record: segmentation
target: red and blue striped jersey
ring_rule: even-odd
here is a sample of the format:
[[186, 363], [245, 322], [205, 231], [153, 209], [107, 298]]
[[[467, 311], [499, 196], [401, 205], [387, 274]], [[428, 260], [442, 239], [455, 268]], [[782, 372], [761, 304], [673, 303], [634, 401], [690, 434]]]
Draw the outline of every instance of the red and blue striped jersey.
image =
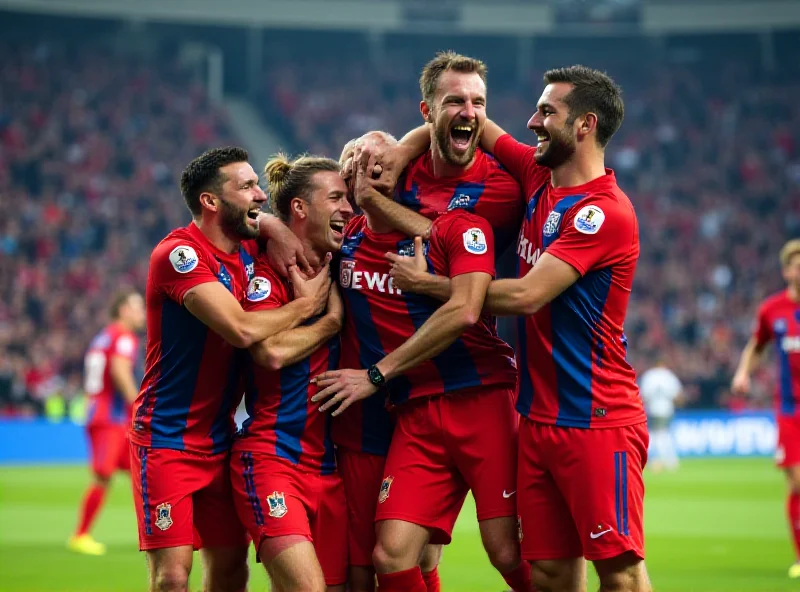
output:
[[236, 349], [182, 306], [184, 297], [192, 287], [205, 283], [220, 281], [241, 304], [254, 271], [253, 254], [257, 253], [256, 243], [244, 241], [237, 252], [230, 254], [217, 249], [193, 222], [187, 227], [174, 230], [155, 248], [151, 256], [146, 292], [147, 338], [145, 376], [133, 408], [132, 442], [137, 445], [209, 453], [228, 450], [235, 427], [233, 415], [243, 393], [241, 373], [245, 352]]
[[140, 355], [138, 337], [120, 323], [111, 323], [93, 338], [84, 359], [84, 389], [89, 398], [87, 420], [87, 426], [112, 425], [128, 425], [131, 418], [131, 406], [116, 388], [110, 373], [110, 363], [113, 356], [120, 356], [133, 362], [135, 371]]
[[[234, 440], [233, 449], [238, 451], [261, 452], [276, 456], [307, 470], [328, 474], [336, 470], [334, 446], [331, 437], [331, 414], [318, 412], [319, 405], [309, 400], [320, 390], [310, 383], [311, 378], [336, 367], [339, 360], [339, 336], [337, 335], [306, 358], [276, 371], [270, 371], [249, 359], [245, 371], [246, 380], [245, 403], [248, 416]], [[250, 282], [245, 309], [254, 311], [278, 308], [294, 300], [290, 283], [271, 268], [263, 256], [256, 260], [255, 278]]]
[[[338, 276], [345, 304], [346, 317], [342, 335], [341, 368], [368, 368], [407, 341], [442, 304], [430, 297], [402, 292], [394, 286], [389, 275], [391, 265], [385, 256], [386, 251], [413, 256], [413, 240], [398, 232], [375, 233], [368, 227], [365, 216], [359, 216], [348, 222], [338, 264]], [[485, 314], [476, 325], [470, 328], [443, 352], [388, 382], [388, 394], [391, 405], [400, 405], [412, 398], [454, 394], [463, 389], [493, 386], [514, 388], [517, 375], [512, 348], [498, 337], [493, 318]], [[429, 272], [452, 277], [475, 271], [494, 275], [494, 249], [491, 227], [486, 220], [463, 211], [453, 211], [437, 218], [433, 223], [430, 242], [425, 244]], [[374, 454], [386, 454], [391, 437], [391, 420], [385, 408], [385, 393], [379, 392], [360, 404], [353, 406], [334, 420], [334, 440], [337, 445]]]
[[411, 162], [396, 186], [395, 200], [432, 220], [449, 211], [459, 209], [478, 215], [489, 222], [494, 231], [497, 254], [501, 254], [517, 234], [525, 202], [523, 193], [519, 184], [500, 164], [491, 154], [478, 149], [472, 166], [456, 176], [446, 177], [436, 177], [433, 172], [432, 157], [429, 151]]
[[778, 379], [776, 391], [776, 410], [779, 415], [800, 417], [800, 301], [793, 301], [789, 296], [788, 290], [784, 290], [767, 298], [759, 308], [754, 335], [757, 345], [762, 347], [771, 341], [775, 341], [778, 366]]
[[533, 420], [566, 427], [597, 428], [631, 425], [645, 421], [645, 413], [633, 370], [627, 361], [627, 341], [623, 329], [639, 248], [638, 222], [631, 202], [617, 185], [614, 173], [608, 168], [605, 175], [582, 186], [552, 188], [549, 169], [536, 165], [534, 157], [535, 148], [519, 143], [507, 134], [498, 140], [495, 150], [496, 157], [521, 181], [529, 199], [517, 245], [518, 277], [524, 277], [545, 251], [574, 267], [581, 277], [570, 287], [533, 315], [518, 318], [518, 358], [521, 369], [517, 411]]

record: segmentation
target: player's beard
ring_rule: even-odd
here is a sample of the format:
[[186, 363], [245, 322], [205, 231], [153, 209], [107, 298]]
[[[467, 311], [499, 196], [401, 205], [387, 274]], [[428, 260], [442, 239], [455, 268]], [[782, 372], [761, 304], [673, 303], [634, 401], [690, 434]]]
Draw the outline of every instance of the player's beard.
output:
[[[468, 149], [462, 153], [457, 153], [453, 151], [450, 143], [451, 139], [450, 131], [451, 127], [450, 123], [443, 119], [436, 123], [435, 132], [436, 143], [440, 153], [447, 162], [452, 165], [462, 167], [467, 165], [473, 160], [480, 137], [481, 128], [478, 128], [477, 133], [473, 133]], [[476, 122], [471, 125], [477, 125], [477, 120]]]
[[576, 150], [575, 138], [571, 135], [572, 124], [568, 122], [563, 128], [555, 131], [545, 129], [549, 139], [546, 149], [542, 152], [535, 152], [535, 159], [538, 164], [553, 169], [562, 165], [570, 159]]
[[238, 207], [221, 197], [220, 220], [221, 226], [226, 235], [234, 235], [244, 240], [255, 239], [259, 237], [259, 228], [248, 225], [248, 208]]

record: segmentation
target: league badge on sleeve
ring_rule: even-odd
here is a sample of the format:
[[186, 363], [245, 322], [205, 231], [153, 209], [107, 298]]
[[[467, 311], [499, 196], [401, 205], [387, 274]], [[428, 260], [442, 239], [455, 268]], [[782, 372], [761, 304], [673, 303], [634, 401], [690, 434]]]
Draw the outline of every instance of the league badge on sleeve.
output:
[[472, 228], [463, 233], [463, 237], [464, 245], [467, 252], [474, 254], [484, 254], [488, 249], [485, 235], [480, 228]]
[[155, 524], [160, 530], [164, 531], [171, 527], [173, 523], [171, 516], [171, 504], [167, 503], [161, 503], [156, 508], [156, 514], [157, 518]]
[[353, 272], [356, 264], [355, 260], [349, 259], [341, 259], [340, 264], [340, 286], [345, 289], [350, 288], [351, 285]]
[[383, 481], [380, 487], [378, 502], [383, 503], [388, 499], [390, 492], [390, 488], [394, 479], [394, 476], [387, 476]]
[[275, 518], [281, 518], [287, 514], [288, 509], [285, 503], [285, 493], [275, 491], [266, 498], [269, 505], [269, 516]]
[[576, 215], [574, 219], [574, 225], [575, 229], [584, 234], [596, 234], [604, 222], [605, 216], [604, 212], [599, 207], [592, 205], [587, 205], [580, 210]]
[[252, 302], [258, 302], [264, 300], [270, 296], [271, 292], [271, 282], [266, 278], [259, 276], [252, 279], [249, 283], [247, 293], [247, 299]]
[[179, 273], [184, 274], [190, 272], [197, 267], [199, 261], [195, 250], [189, 246], [183, 245], [177, 247], [170, 252], [169, 259], [174, 269]]

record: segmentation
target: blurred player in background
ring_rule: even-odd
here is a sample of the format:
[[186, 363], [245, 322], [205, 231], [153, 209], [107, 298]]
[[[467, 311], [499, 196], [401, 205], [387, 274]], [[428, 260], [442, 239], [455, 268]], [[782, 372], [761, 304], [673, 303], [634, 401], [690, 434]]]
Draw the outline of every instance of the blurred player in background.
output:
[[77, 529], [68, 542], [68, 549], [88, 555], [104, 555], [106, 546], [94, 540], [90, 531], [103, 505], [112, 475], [117, 470], [128, 471], [130, 467], [130, 451], [128, 443], [128, 432], [131, 416], [131, 406], [137, 395], [141, 376], [136, 376], [141, 355], [137, 333], [144, 329], [145, 321], [144, 299], [136, 290], [128, 289], [120, 292], [113, 298], [110, 308], [111, 323], [92, 340], [84, 360], [84, 390], [90, 398], [86, 428], [90, 449], [93, 480], [83, 497]]
[[[347, 578], [347, 508], [342, 480], [337, 471], [334, 447], [330, 432], [331, 416], [322, 413], [308, 400], [317, 390], [310, 382], [311, 377], [338, 366], [339, 357], [339, 334], [344, 310], [336, 285], [331, 287], [326, 313], [310, 322], [274, 335], [250, 348], [252, 362], [248, 365], [245, 402], [249, 416], [233, 443], [231, 469], [237, 511], [252, 536], [259, 558], [268, 571], [274, 589], [283, 592], [299, 592], [324, 590], [342, 592]], [[353, 214], [338, 163], [328, 158], [302, 157], [290, 163], [282, 154], [270, 159], [265, 168], [272, 211], [279, 215], [301, 240], [311, 266], [317, 270], [325, 264], [327, 255], [340, 249], [345, 225]], [[293, 301], [295, 288], [261, 257], [256, 260], [255, 275], [249, 286], [245, 311], [278, 309]]]
[[[133, 409], [133, 424], [130, 432], [132, 476], [141, 550], [147, 550], [151, 591], [187, 591], [194, 549], [201, 549], [204, 566], [204, 591], [244, 591], [247, 583], [247, 534], [234, 509], [229, 472], [229, 450], [234, 429], [233, 415], [242, 395], [240, 350], [299, 324], [314, 315], [326, 304], [329, 285], [327, 272], [308, 282], [306, 295], [277, 310], [246, 312], [241, 308], [254, 279], [254, 261], [266, 197], [249, 162], [246, 150], [230, 147], [208, 151], [191, 162], [181, 174], [181, 191], [194, 220], [187, 227], [176, 229], [156, 246], [151, 256], [146, 294], [147, 352], [145, 376]], [[306, 283], [292, 267], [293, 282], [299, 287]]]
[[777, 464], [785, 471], [789, 488], [787, 504], [787, 516], [794, 543], [797, 560], [789, 569], [789, 577], [800, 578], [800, 239], [793, 239], [786, 243], [779, 253], [783, 277], [787, 285], [786, 289], [767, 298], [759, 307], [753, 335], [744, 349], [731, 387], [735, 393], [745, 394], [750, 391], [750, 377], [762, 359], [768, 343], [775, 341], [779, 370], [776, 392], [776, 408], [778, 429]]
[[[417, 142], [403, 154], [407, 157], [401, 167], [381, 175], [383, 182], [356, 193], [356, 201], [370, 216], [370, 227], [386, 229], [389, 252], [414, 252], [415, 246], [408, 238], [402, 248], [387, 230], [394, 229], [409, 236], [429, 236], [439, 217], [450, 212], [473, 212], [488, 221], [500, 251], [507, 246], [517, 233], [524, 204], [519, 184], [490, 155], [478, 147], [486, 116], [486, 67], [481, 61], [448, 51], [440, 53], [424, 67], [420, 79], [421, 102], [420, 110], [426, 125], [421, 127], [425, 146]], [[351, 473], [379, 484], [384, 473], [382, 459], [389, 447], [390, 426], [380, 399], [372, 397], [335, 421], [335, 434], [342, 434], [338, 442], [346, 486]], [[478, 515], [485, 548], [493, 565], [514, 589], [526, 589], [529, 585], [528, 566], [519, 560], [514, 515], [513, 488], [509, 487], [501, 511], [486, 501], [479, 504]], [[367, 571], [374, 540], [367, 537], [372, 530], [371, 521], [361, 520], [359, 516], [376, 507], [376, 499], [360, 499], [351, 516], [351, 528], [356, 538], [351, 549], [351, 562]], [[428, 592], [439, 590], [438, 572], [435, 568], [439, 552], [430, 546], [423, 555], [421, 566]], [[345, 366], [368, 368], [382, 357], [381, 348], [362, 344], [360, 359]], [[359, 141], [345, 148], [343, 161], [355, 153], [353, 162], [369, 169], [368, 159], [359, 157]], [[514, 428], [506, 430], [507, 458], [515, 461]], [[358, 574], [359, 590], [372, 590], [371, 574]], [[358, 491], [348, 488], [348, 503], [352, 506]], [[350, 269], [342, 268], [341, 281], [352, 275]], [[394, 201], [383, 195], [375, 188], [394, 193]], [[391, 268], [386, 261], [378, 261], [376, 269]], [[487, 459], [501, 452], [485, 450]], [[397, 176], [403, 169], [405, 174], [397, 184]], [[424, 317], [414, 323], [419, 329]], [[454, 474], [452, 479], [457, 482], [462, 478]], [[379, 142], [386, 138], [378, 133]]]
[[678, 468], [679, 461], [674, 440], [670, 430], [670, 426], [675, 410], [675, 406], [683, 389], [680, 379], [665, 364], [661, 363], [645, 371], [640, 378], [640, 391], [645, 404], [651, 441], [648, 463], [653, 471], [659, 471], [663, 469], [673, 470]]

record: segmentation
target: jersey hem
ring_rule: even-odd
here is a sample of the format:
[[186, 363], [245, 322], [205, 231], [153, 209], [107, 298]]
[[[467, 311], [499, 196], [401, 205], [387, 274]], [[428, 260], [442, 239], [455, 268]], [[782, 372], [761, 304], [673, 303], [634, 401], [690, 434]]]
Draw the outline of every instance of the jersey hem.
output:
[[571, 418], [561, 419], [555, 419], [551, 417], [545, 417], [529, 413], [526, 414], [516, 410], [521, 416], [533, 422], [560, 427], [582, 429], [600, 429], [628, 427], [647, 423], [647, 419], [645, 414], [628, 419], [609, 422], [598, 423], [597, 421], [592, 422], [587, 426], [587, 419], [575, 419]]

